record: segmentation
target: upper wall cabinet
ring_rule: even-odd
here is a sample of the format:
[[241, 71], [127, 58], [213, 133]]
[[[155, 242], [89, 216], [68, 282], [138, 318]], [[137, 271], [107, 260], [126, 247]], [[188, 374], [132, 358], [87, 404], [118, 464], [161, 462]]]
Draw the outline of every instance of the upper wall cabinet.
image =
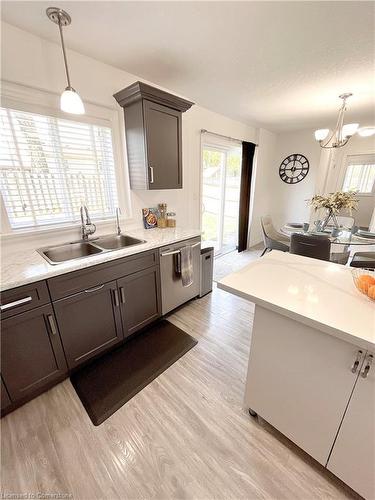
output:
[[124, 109], [125, 126], [131, 189], [148, 189], [153, 190], [182, 188], [182, 113], [189, 109], [194, 103], [140, 82], [137, 82], [113, 95], [117, 101]]

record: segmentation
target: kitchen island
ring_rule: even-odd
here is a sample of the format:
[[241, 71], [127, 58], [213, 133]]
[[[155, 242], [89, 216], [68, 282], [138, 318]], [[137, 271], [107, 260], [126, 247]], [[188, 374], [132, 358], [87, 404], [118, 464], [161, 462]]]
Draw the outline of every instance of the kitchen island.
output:
[[255, 303], [255, 316], [253, 325], [245, 395], [245, 403], [253, 415], [258, 414], [365, 498], [373, 498], [375, 493], [373, 472], [375, 468], [375, 368], [372, 362], [375, 351], [375, 304], [355, 289], [350, 268], [332, 263], [274, 251], [220, 281], [218, 287]]

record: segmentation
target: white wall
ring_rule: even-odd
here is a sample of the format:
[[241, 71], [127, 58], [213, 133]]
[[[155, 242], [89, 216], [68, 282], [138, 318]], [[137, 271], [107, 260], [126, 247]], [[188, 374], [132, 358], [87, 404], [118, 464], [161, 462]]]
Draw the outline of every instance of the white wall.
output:
[[[196, 105], [183, 115], [183, 190], [141, 191], [131, 192], [131, 204], [133, 208], [133, 220], [127, 224], [141, 223], [140, 208], [154, 205], [160, 202], [167, 202], [169, 209], [175, 210], [177, 214], [178, 224], [197, 228], [200, 224], [200, 169], [201, 157], [200, 132], [202, 128], [218, 133], [253, 142], [256, 137], [256, 128], [236, 121]], [[26, 32], [6, 23], [2, 23], [2, 54], [1, 79], [8, 81], [60, 94], [66, 84], [60, 46]], [[85, 102], [102, 105], [122, 111], [112, 96], [116, 92], [141, 78], [73, 51], [67, 51], [72, 83]], [[36, 238], [28, 238], [28, 246], [41, 245], [41, 235]], [[126, 155], [124, 155], [124, 164], [120, 167], [126, 169]], [[68, 236], [64, 233], [65, 241]]]
[[261, 216], [268, 214], [274, 216], [273, 203], [274, 194], [272, 186], [273, 180], [274, 159], [277, 139], [277, 135], [264, 129], [260, 129], [258, 137], [258, 142], [261, 146], [256, 149], [255, 165], [252, 182], [251, 191], [251, 197], [249, 239], [249, 246], [253, 246], [262, 240], [260, 221]]
[[[251, 246], [261, 241], [260, 216], [265, 215], [271, 215], [276, 229], [280, 228], [285, 222], [308, 222], [310, 218], [310, 209], [306, 201], [314, 195], [321, 152], [321, 149], [314, 139], [313, 132], [309, 130], [276, 134], [260, 129], [259, 142], [262, 146], [259, 151], [257, 161], [252, 224], [250, 235]], [[303, 154], [309, 160], [310, 168], [308, 175], [298, 184], [290, 185], [283, 182], [279, 175], [279, 166], [284, 159], [294, 153]]]

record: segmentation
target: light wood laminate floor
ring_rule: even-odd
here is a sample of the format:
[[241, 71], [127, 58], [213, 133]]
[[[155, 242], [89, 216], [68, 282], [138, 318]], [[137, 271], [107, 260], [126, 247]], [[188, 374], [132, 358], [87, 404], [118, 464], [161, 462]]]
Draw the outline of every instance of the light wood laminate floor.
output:
[[193, 301], [170, 316], [171, 321], [198, 339], [199, 344], [154, 381], [100, 426], [94, 427], [82, 406], [69, 379], [2, 419], [2, 487], [5, 494], [52, 494], [67, 494], [76, 499], [256, 499], [334, 499], [352, 498], [353, 494], [317, 464], [264, 422], [250, 418], [242, 403], [250, 338], [253, 306], [242, 300], [217, 289], [203, 299]]

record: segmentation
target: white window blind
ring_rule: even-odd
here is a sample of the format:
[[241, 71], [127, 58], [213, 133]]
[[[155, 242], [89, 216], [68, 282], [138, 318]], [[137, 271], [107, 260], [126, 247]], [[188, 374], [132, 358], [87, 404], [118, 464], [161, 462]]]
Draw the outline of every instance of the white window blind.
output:
[[111, 128], [10, 109], [0, 108], [0, 169], [2, 194], [11, 227], [15, 229], [73, 222], [79, 220], [79, 211], [81, 204], [86, 203], [93, 219], [101, 219], [113, 216], [117, 201], [117, 194]]
[[343, 191], [357, 191], [362, 194], [370, 194], [374, 192], [375, 186], [375, 155], [369, 154], [363, 154], [359, 155], [352, 155], [347, 157], [346, 162], [346, 171], [343, 186]]

